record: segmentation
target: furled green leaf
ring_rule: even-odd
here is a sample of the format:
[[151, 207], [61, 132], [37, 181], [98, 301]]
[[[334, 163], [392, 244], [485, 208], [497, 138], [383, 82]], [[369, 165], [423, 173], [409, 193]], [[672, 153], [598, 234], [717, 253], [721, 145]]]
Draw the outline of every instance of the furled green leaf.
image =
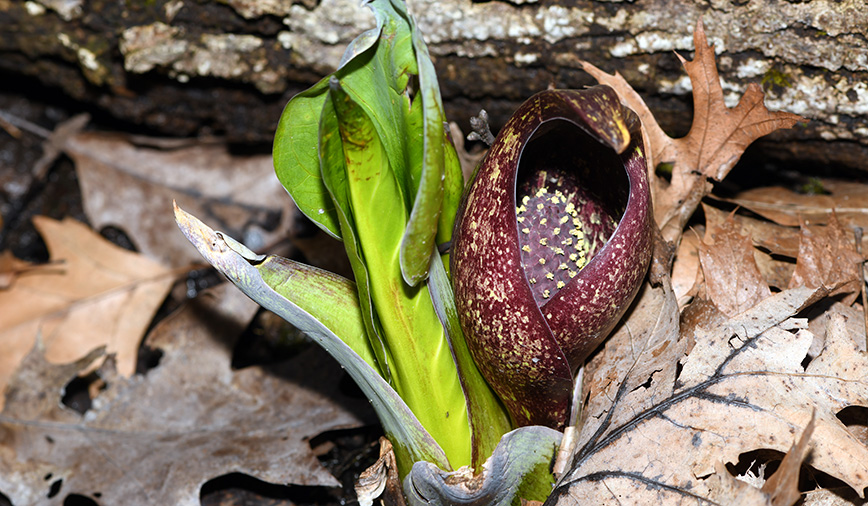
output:
[[[419, 93], [421, 97], [423, 138], [423, 148], [418, 186], [409, 221], [401, 244], [401, 266], [404, 280], [413, 287], [427, 277], [430, 259], [435, 249], [435, 239], [443, 202], [445, 171], [445, 123], [435, 71], [426, 47], [415, 27], [414, 21], [409, 20], [412, 31], [412, 41], [417, 60]], [[414, 159], [412, 165], [420, 165]]]
[[[353, 41], [333, 76], [339, 79], [344, 90], [367, 114], [374, 126], [396, 177], [403, 202], [412, 212], [402, 251], [402, 273], [411, 287], [427, 276], [428, 260], [435, 247], [435, 240], [447, 241], [450, 236], [455, 213], [464, 186], [454, 149], [444, 133], [445, 117], [433, 66], [425, 46], [403, 2], [396, 0], [374, 0], [369, 3], [377, 20], [377, 28], [366, 32]], [[302, 212], [334, 237], [340, 237], [339, 219], [323, 184], [315, 149], [320, 112], [324, 104], [329, 76], [308, 90], [294, 97], [284, 110], [275, 136], [274, 157], [276, 173]], [[447, 189], [444, 209], [444, 178]]]
[[[387, 381], [392, 382], [390, 360], [383, 336], [383, 331], [378, 323], [371, 293], [371, 280], [363, 256], [351, 207], [344, 150], [333, 100], [328, 94], [323, 107], [320, 124], [319, 153], [323, 181], [332, 200], [347, 254], [355, 276], [364, 324], [380, 370]], [[335, 85], [339, 86], [334, 77]]]
[[[443, 447], [453, 467], [470, 464], [470, 431], [464, 395], [444, 330], [433, 308], [427, 286], [408, 287], [403, 281], [399, 259], [400, 244], [409, 214], [400, 195], [400, 185], [390, 167], [390, 160], [371, 120], [363, 108], [346, 93], [336, 78], [330, 82], [329, 96], [336, 115], [344, 157], [345, 175], [338, 174], [339, 162], [323, 168], [326, 183], [339, 207], [345, 207], [358, 241], [357, 257], [362, 264], [353, 264], [357, 279], [365, 276], [369, 279], [370, 295], [385, 341], [392, 383], [422, 423]], [[337, 141], [333, 136], [322, 142], [325, 146]]]
[[[354, 330], [347, 331], [343, 326], [348, 324], [343, 319], [329, 322], [338, 327], [329, 327], [299, 305], [280, 294], [264, 280], [257, 265], [269, 258], [254, 253], [222, 233], [216, 232], [176, 206], [175, 214], [179, 227], [204, 257], [242, 291], [265, 308], [275, 313], [308, 335], [341, 363], [371, 402], [387, 434], [393, 442], [400, 468], [406, 469], [416, 461], [431, 462], [443, 469], [449, 469], [449, 463], [443, 451], [429, 434], [406, 404], [371, 365], [350, 347], [341, 337], [347, 337], [348, 341], [358, 343], [354, 336], [358, 331], [358, 321], [351, 321]], [[335, 331], [351, 334], [339, 337]], [[299, 294], [285, 292], [294, 297]], [[272, 282], [280, 280], [272, 276]], [[319, 292], [310, 294], [316, 296]]]

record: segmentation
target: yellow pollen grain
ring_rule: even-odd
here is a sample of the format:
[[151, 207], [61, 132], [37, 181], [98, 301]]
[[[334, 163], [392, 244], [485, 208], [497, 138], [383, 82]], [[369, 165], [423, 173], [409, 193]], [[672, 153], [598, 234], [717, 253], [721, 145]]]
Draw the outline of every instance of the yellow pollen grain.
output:
[[540, 225], [546, 225], [547, 221], [547, 218], [541, 218], [539, 222]]
[[553, 230], [553, 234], [555, 235], [559, 235], [560, 231], [561, 231], [560, 227], [555, 227]]
[[539, 240], [539, 244], [543, 246], [547, 246], [547, 238], [543, 238]]
[[540, 258], [538, 262], [540, 263], [538, 264], [544, 265], [546, 263], [545, 258]]
[[556, 288], [559, 289], [563, 288], [565, 285], [565, 283], [564, 282], [559, 280], [556, 285]]
[[524, 196], [522, 199], [522, 207], [526, 206], [528, 204], [530, 197], [528, 196]]
[[547, 188], [545, 187], [540, 187], [535, 194], [535, 197], [540, 197], [546, 193], [547, 193]]
[[582, 227], [582, 221], [577, 218], [573, 218], [572, 222], [575, 227], [580, 228]]
[[558, 270], [564, 270], [568, 269], [568, 265], [565, 263], [561, 263], [558, 268]]
[[572, 237], [568, 237], [563, 241], [560, 243], [563, 245], [572, 245], [573, 241]]
[[517, 212], [517, 214], [523, 213], [527, 211], [526, 205], [522, 204], [522, 205], [516, 208]]
[[560, 255], [564, 255], [564, 251], [562, 248], [556, 247], [554, 250], [555, 254]]
[[525, 219], [526, 218], [522, 216], [520, 216], [516, 218], [519, 223], [523, 223]]
[[530, 278], [529, 281], [531, 284], [535, 284], [537, 282], [536, 278]]
[[561, 224], [565, 224], [569, 219], [569, 217], [568, 216], [564, 216], [560, 218], [559, 223]]
[[522, 251], [529, 252], [531, 251], [531, 249], [529, 245], [525, 245], [523, 246], [522, 247]]
[[529, 228], [527, 227], [521, 229], [524, 234], [529, 234], [530, 232]]
[[543, 298], [549, 298], [550, 296], [550, 290], [547, 289], [543, 291]]
[[550, 272], [548, 273], [546, 273], [545, 277], [549, 280], [553, 280], [554, 278], [554, 274]]
[[578, 257], [576, 253], [571, 253], [569, 256], [570, 261], [576, 262], [574, 261], [576, 261]]
[[539, 210], [543, 210], [544, 206], [544, 204], [542, 203], [538, 203], [536, 207], [538, 211]]
[[569, 204], [568, 202], [565, 208], [565, 212], [572, 215], [575, 211], [575, 206], [571, 201]]
[[570, 278], [574, 278], [576, 275], [577, 274], [576, 271], [574, 271], [570, 270], [568, 274]]

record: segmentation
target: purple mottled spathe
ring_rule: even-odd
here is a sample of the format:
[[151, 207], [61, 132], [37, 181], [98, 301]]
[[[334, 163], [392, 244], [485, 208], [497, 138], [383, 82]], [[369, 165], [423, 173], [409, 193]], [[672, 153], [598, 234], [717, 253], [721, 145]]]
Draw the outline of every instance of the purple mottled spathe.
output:
[[568, 413], [573, 373], [593, 349], [606, 337], [632, 301], [645, 275], [651, 254], [652, 215], [645, 160], [637, 115], [621, 104], [614, 90], [604, 85], [582, 90], [553, 90], [539, 93], [523, 104], [501, 130], [465, 195], [455, 227], [451, 267], [459, 318], [475, 361], [519, 425], [545, 425], [561, 429]]

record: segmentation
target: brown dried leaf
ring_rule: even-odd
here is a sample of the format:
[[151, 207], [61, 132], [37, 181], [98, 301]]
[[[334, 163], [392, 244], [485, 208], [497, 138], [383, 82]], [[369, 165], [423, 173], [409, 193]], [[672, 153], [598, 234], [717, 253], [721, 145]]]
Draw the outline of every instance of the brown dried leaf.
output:
[[[356, 412], [367, 403], [347, 400], [338, 393], [340, 367], [317, 347], [312, 347], [290, 361], [264, 368], [255, 366], [233, 371], [231, 364], [232, 346], [259, 307], [227, 283], [191, 302], [157, 326], [148, 337], [147, 344], [164, 352], [157, 367], [128, 379], [116, 376], [111, 359], [97, 372], [107, 384], [83, 417], [59, 403], [66, 383], [101, 355], [98, 350], [77, 363], [57, 366], [46, 363], [38, 346], [28, 357], [11, 384], [5, 408], [0, 417], [0, 490], [15, 504], [61, 505], [71, 493], [93, 498], [98, 492], [99, 504], [199, 506], [199, 490], [206, 481], [230, 473], [243, 473], [271, 483], [337, 486], [338, 482], [321, 466], [309, 447], [308, 440], [321, 432], [360, 424]], [[47, 491], [57, 482], [60, 490], [53, 496]]]
[[6, 250], [0, 253], [0, 290], [6, 290], [11, 288], [18, 277], [25, 273], [45, 269], [51, 269], [56, 267], [52, 264], [36, 265], [16, 258], [11, 251]]
[[750, 189], [739, 193], [733, 198], [727, 200], [744, 207], [778, 224], [795, 227], [800, 225], [800, 219], [809, 225], [827, 224], [833, 210], [842, 224], [854, 227], [858, 226], [868, 229], [868, 184], [857, 182], [846, 182], [822, 179], [821, 183], [826, 194], [804, 194], [780, 187], [767, 187]]
[[710, 205], [704, 204], [702, 206], [708, 228], [716, 227], [722, 224], [730, 215], [740, 228], [741, 232], [750, 236], [754, 246], [768, 250], [771, 254], [793, 258], [797, 257], [799, 249], [799, 228], [780, 225], [768, 221], [745, 216], [736, 212], [735, 214], [718, 209]]
[[[742, 453], [764, 450], [787, 451], [796, 434], [817, 414], [809, 466], [841, 480], [861, 495], [868, 484], [868, 445], [856, 438], [836, 415], [847, 407], [862, 405], [868, 396], [868, 357], [857, 351], [842, 319], [831, 318], [823, 351], [805, 367], [803, 362], [814, 335], [803, 328], [805, 321], [791, 318], [825, 295], [821, 289], [796, 288], [772, 295], [749, 310], [713, 327], [695, 330], [696, 345], [682, 361], [684, 367], [675, 379], [654, 385], [673, 368], [670, 357], [657, 364], [655, 354], [629, 355], [623, 362], [639, 364], [648, 361], [657, 373], [637, 375], [625, 368], [613, 373], [606, 368], [596, 368], [589, 382], [599, 390], [591, 394], [592, 407], [580, 437], [580, 449], [571, 468], [548, 502], [560, 506], [586, 504], [654, 504], [735, 503], [717, 499], [722, 478], [707, 479], [724, 471], [719, 464], [737, 461]], [[638, 327], [631, 336], [624, 332], [612, 337], [622, 344], [607, 343], [606, 347], [629, 353]], [[634, 341], [640, 350], [647, 336]], [[668, 347], [677, 348], [686, 336]]]
[[230, 153], [225, 145], [213, 142], [153, 139], [90, 131], [74, 136], [66, 142], [66, 151], [75, 162], [87, 216], [96, 229], [112, 225], [126, 231], [139, 251], [170, 266], [183, 266], [202, 261], [200, 256], [191, 248], [182, 234], [176, 232], [172, 213], [167, 211], [175, 200], [202, 219], [217, 224], [216, 228], [241, 239], [253, 249], [262, 249], [285, 237], [292, 204], [274, 173], [271, 156], [267, 154], [243, 156]]
[[803, 224], [801, 228], [800, 247], [795, 270], [789, 284], [790, 287], [802, 286], [827, 288], [831, 296], [847, 294], [844, 303], [850, 306], [861, 292], [863, 280], [861, 270], [862, 256], [857, 253], [853, 235], [844, 229], [833, 211], [826, 226], [810, 226]]
[[814, 430], [816, 421], [813, 415], [802, 433], [798, 442], [794, 442], [791, 448], [784, 457], [775, 473], [768, 479], [761, 489], [770, 499], [771, 506], [792, 506], [802, 497], [798, 487], [800, 471], [808, 452], [810, 439]]
[[672, 272], [671, 277], [673, 290], [679, 302], [679, 306], [686, 304], [690, 297], [695, 296], [697, 289], [697, 284], [701, 282], [701, 275], [699, 255], [699, 246], [701, 242], [698, 233], [690, 231], [683, 236], [678, 248], [672, 267]]
[[749, 237], [741, 234], [735, 221], [730, 217], [719, 227], [713, 230], [706, 229], [706, 240], [712, 237], [713, 243], [702, 242], [699, 246], [699, 255], [709, 299], [726, 315], [733, 316], [751, 308], [771, 294], [770, 290], [758, 268], [754, 255], [754, 249]]
[[[787, 288], [795, 266], [795, 258], [798, 252], [798, 230], [791, 227], [786, 227], [734, 213], [728, 213], [703, 203], [703, 209], [708, 229], [718, 228], [728, 219], [734, 220], [740, 233], [748, 235], [754, 246], [770, 251], [772, 255], [758, 249], [753, 250], [755, 260], [762, 277], [768, 285], [781, 289]], [[792, 257], [793, 261], [787, 259]]]
[[[711, 189], [709, 179], [719, 181], [725, 177], [738, 160], [747, 146], [758, 138], [781, 128], [789, 128], [806, 119], [794, 114], [768, 111], [763, 104], [763, 94], [758, 83], [751, 83], [737, 105], [731, 109], [726, 107], [716, 66], [713, 45], [708, 45], [701, 18], [694, 32], [695, 58], [689, 61], [679, 56], [693, 87], [694, 107], [694, 122], [688, 135], [679, 139], [672, 139], [661, 129], [642, 99], [619, 74], [609, 75], [586, 62], [582, 65], [597, 81], [615, 88], [624, 103], [639, 115], [644, 127], [644, 138], [649, 158], [649, 169], [652, 173], [655, 217], [665, 239], [673, 241], [680, 239], [683, 228], [701, 200]], [[671, 183], [667, 185], [653, 174], [656, 164], [673, 163]]]
[[57, 363], [75, 360], [99, 345], [106, 345], [109, 352], [117, 355], [119, 371], [125, 376], [134, 373], [139, 343], [155, 312], [166, 296], [175, 278], [174, 272], [142, 256], [122, 249], [108, 242], [81, 223], [68, 219], [61, 222], [38, 216], [33, 222], [45, 241], [54, 265], [19, 277], [11, 289], [0, 291], [0, 372], [0, 392], [5, 387], [10, 375], [33, 346], [37, 334], [41, 334], [49, 361]]

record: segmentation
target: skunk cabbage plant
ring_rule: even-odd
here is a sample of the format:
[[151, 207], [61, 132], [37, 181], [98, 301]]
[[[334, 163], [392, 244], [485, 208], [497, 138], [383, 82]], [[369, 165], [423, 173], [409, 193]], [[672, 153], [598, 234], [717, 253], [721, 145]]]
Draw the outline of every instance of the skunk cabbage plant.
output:
[[372, 404], [393, 447], [399, 475], [409, 504], [516, 504], [519, 497], [541, 501], [552, 491], [551, 463], [559, 444], [575, 369], [614, 324], [635, 293], [648, 263], [650, 222], [648, 190], [636, 116], [620, 104], [611, 89], [600, 87], [581, 92], [554, 91], [537, 95], [520, 108], [501, 133], [465, 195], [459, 160], [448, 135], [434, 68], [422, 39], [401, 0], [370, 0], [378, 25], [351, 42], [338, 70], [288, 102], [276, 131], [274, 153], [275, 172], [301, 211], [331, 236], [342, 241], [354, 273], [354, 281], [284, 258], [256, 253], [176, 207], [176, 222], [205, 258], [246, 294], [303, 331], [341, 363]]
[[621, 104], [614, 90], [604, 85], [584, 90], [552, 90], [539, 93], [524, 103], [503, 127], [476, 174], [462, 204], [453, 239], [452, 270], [458, 312], [472, 355], [518, 425], [543, 425], [560, 429], [566, 420], [574, 372], [622, 316], [638, 290], [650, 260], [652, 221], [650, 194], [637, 115]]

